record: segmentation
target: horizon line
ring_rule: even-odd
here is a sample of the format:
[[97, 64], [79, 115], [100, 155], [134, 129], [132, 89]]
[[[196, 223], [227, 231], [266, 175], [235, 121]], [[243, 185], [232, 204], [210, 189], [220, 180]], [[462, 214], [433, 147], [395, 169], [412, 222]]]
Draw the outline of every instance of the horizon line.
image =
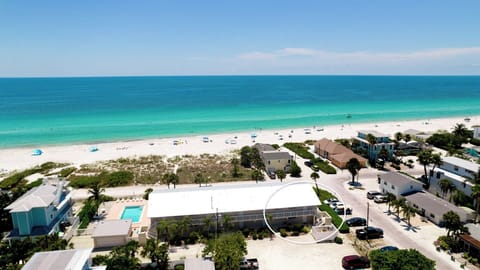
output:
[[476, 77], [480, 76], [480, 74], [409, 74], [200, 74], [182, 75], [178, 74], [176, 75], [173, 74], [169, 75], [80, 75], [58, 76], [0, 76], [0, 79], [40, 79], [83, 78], [113, 78], [132, 77], [136, 78], [145, 77], [279, 77], [283, 76], [298, 77], [308, 76], [315, 77], [315, 76], [320, 77], [334, 76], [343, 77], [341, 76], [350, 77]]

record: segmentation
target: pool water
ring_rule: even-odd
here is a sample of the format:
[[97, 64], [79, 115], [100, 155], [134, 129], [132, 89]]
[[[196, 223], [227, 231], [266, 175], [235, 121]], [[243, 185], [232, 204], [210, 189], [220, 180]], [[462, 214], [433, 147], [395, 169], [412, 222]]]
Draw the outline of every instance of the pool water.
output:
[[126, 206], [121, 216], [122, 221], [123, 220], [130, 219], [135, 223], [135, 222], [139, 222], [142, 214], [143, 206]]

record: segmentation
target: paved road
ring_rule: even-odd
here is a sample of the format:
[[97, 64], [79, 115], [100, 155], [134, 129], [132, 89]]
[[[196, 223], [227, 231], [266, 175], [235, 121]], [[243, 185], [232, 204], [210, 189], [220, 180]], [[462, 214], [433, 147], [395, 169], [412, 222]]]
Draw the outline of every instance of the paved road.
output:
[[[345, 204], [353, 206], [353, 216], [359, 216], [366, 217], [367, 209], [367, 201], [369, 204], [369, 225], [382, 228], [385, 235], [384, 240], [389, 245], [394, 245], [403, 248], [412, 248], [418, 250], [429, 258], [436, 261], [436, 269], [460, 269], [459, 264], [451, 261], [449, 256], [444, 253], [437, 252], [431, 241], [429, 242], [422, 241], [424, 238], [421, 231], [413, 232], [412, 230], [408, 230], [404, 223], [399, 223], [393, 215], [389, 216], [386, 212], [385, 205], [378, 205], [366, 198], [366, 192], [369, 190], [349, 190], [349, 183], [351, 176], [348, 171], [344, 171], [336, 175], [329, 175], [321, 174], [319, 182], [335, 190], [342, 198]], [[372, 169], [366, 170], [360, 175], [360, 182], [369, 182], [372, 187], [372, 182], [376, 184], [378, 171]]]

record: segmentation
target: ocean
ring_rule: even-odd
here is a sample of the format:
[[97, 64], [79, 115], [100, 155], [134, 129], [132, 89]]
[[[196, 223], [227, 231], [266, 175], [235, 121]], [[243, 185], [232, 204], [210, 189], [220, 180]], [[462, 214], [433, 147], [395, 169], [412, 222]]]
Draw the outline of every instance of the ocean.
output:
[[480, 115], [480, 76], [172, 76], [160, 77], [95, 77], [73, 78], [0, 78], [0, 148], [27, 146], [94, 142], [204, 134], [280, 128], [401, 120], [425, 119], [460, 116]]

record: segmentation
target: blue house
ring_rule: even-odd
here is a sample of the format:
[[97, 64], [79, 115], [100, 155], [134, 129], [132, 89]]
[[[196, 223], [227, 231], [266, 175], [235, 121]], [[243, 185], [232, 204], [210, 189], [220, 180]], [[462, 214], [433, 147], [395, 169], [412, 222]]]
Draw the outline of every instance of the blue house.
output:
[[[359, 147], [363, 149], [367, 155], [370, 161], [375, 161], [380, 157], [380, 152], [384, 149], [388, 155], [388, 159], [390, 159], [394, 153], [394, 149], [395, 143], [391, 142], [389, 136], [373, 130], [362, 130], [358, 132], [357, 137], [353, 139], [357, 143]], [[375, 142], [368, 142], [368, 138], [370, 134], [375, 140]]]
[[73, 203], [70, 192], [64, 188], [65, 183], [59, 181], [57, 185], [43, 184], [30, 190], [4, 209], [9, 211], [12, 217], [13, 229], [7, 237], [10, 238], [32, 236], [45, 235], [54, 233], [60, 231], [60, 223], [72, 216], [72, 207]]

